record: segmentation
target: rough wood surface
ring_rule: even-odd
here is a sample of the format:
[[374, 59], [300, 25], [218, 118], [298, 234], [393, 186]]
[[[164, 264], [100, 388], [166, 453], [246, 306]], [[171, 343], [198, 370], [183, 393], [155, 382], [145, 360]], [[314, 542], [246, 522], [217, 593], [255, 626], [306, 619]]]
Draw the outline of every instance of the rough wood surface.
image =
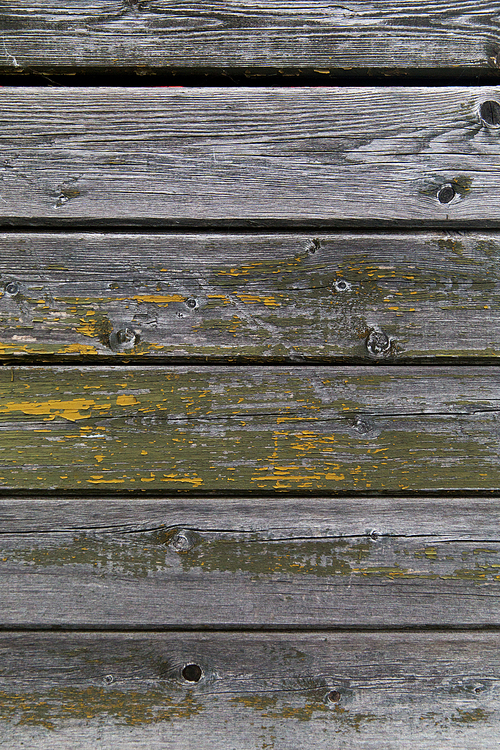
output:
[[293, 499], [285, 498], [244, 500], [195, 498], [175, 500], [72, 499], [6, 499], [0, 503], [0, 627], [90, 627], [94, 628], [313, 627], [500, 626], [500, 511], [494, 501], [465, 498], [428, 499], [394, 498]]
[[[299, 747], [393, 750], [409, 747], [469, 750], [496, 748], [500, 722], [500, 667], [498, 634], [393, 633], [229, 634], [217, 633], [147, 634], [2, 634], [0, 638], [0, 742], [3, 747], [35, 746], [44, 750], [53, 748], [147, 750], [225, 747], [234, 750], [294, 750]], [[184, 679], [183, 670], [190, 664], [192, 678], [202, 674], [197, 682]]]
[[498, 5], [490, 0], [476, 2], [439, 0], [423, 5], [416, 0], [395, 3], [381, 2], [351, 2], [334, 4], [318, 0], [285, 2], [279, 0], [195, 2], [165, 0], [120, 2], [116, 0], [96, 3], [88, 0], [73, 0], [62, 5], [52, 0], [45, 2], [31, 0], [21, 6], [11, 1], [1, 4], [2, 46], [1, 60], [3, 69], [16, 71], [36, 69], [113, 68], [141, 66], [145, 69], [264, 67], [317, 69], [324, 74], [335, 68], [417, 68], [470, 67], [479, 69], [498, 65]]
[[20, 88], [6, 87], [0, 90], [0, 225], [103, 225], [288, 227], [383, 226], [499, 227], [500, 203], [498, 184], [500, 89], [493, 87], [407, 88], [264, 88], [212, 89]]
[[500, 441], [498, 402], [500, 372], [495, 368], [415, 368], [370, 366], [325, 368], [227, 367], [2, 368], [0, 375], [0, 487], [7, 489], [123, 490], [229, 492], [331, 491], [336, 492], [363, 491], [388, 493], [421, 490], [497, 490], [500, 483], [498, 460]]
[[[435, 232], [404, 234], [197, 234], [0, 233], [0, 354], [5, 356], [124, 357], [244, 358], [298, 361], [309, 358], [348, 357], [359, 360], [437, 357], [497, 357], [500, 351], [500, 239], [497, 233], [464, 233]], [[378, 353], [371, 346], [378, 335]]]

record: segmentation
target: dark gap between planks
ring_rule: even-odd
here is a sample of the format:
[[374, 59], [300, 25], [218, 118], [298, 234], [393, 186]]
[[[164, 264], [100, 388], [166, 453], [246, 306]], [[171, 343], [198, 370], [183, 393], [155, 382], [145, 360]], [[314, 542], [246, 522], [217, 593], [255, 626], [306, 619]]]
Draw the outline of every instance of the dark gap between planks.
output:
[[401, 69], [393, 68], [358, 68], [349, 70], [333, 69], [328, 73], [306, 68], [260, 68], [162, 69], [147, 69], [136, 66], [116, 69], [96, 68], [55, 68], [39, 69], [27, 67], [15, 72], [9, 67], [0, 68], [0, 86], [25, 86], [141, 87], [181, 86], [190, 87], [257, 87], [262, 85], [283, 87], [312, 86], [411, 86], [441, 87], [454, 85], [471, 86], [500, 84], [500, 72], [497, 68], [457, 67]]

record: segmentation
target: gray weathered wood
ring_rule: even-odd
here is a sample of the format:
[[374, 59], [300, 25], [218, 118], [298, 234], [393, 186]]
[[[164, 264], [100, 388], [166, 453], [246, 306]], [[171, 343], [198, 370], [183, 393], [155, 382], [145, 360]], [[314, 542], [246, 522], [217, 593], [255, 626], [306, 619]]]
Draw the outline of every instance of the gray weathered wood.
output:
[[225, 69], [250, 67], [307, 68], [326, 74], [332, 69], [469, 67], [480, 69], [498, 65], [498, 6], [490, 0], [475, 2], [440, 0], [423, 5], [416, 0], [396, 3], [380, 2], [353, 2], [338, 4], [315, 0], [288, 3], [277, 0], [263, 0], [259, 2], [157, 0], [153, 2], [137, 2], [73, 0], [62, 5], [54, 1], [31, 0], [21, 6], [13, 2], [3, 3], [0, 18], [3, 45], [1, 60], [3, 69], [15, 71], [38, 69], [49, 71], [61, 69], [140, 66], [146, 70], [207, 67]]
[[[383, 226], [500, 227], [500, 193], [498, 189], [499, 130], [481, 121], [481, 104], [500, 101], [500, 90], [494, 87], [402, 88], [145, 89], [11, 88], [0, 89], [0, 225], [57, 225], [258, 226]], [[497, 122], [497, 110], [490, 106], [483, 113], [488, 121]]]
[[498, 453], [500, 449], [499, 412], [500, 372], [495, 368], [415, 368], [370, 366], [325, 368], [226, 367], [2, 368], [0, 374], [0, 487], [7, 489], [143, 491], [281, 492], [286, 491], [380, 492], [497, 490], [500, 483]]
[[465, 626], [500, 625], [500, 513], [493, 500], [459, 499], [352, 498], [297, 500], [284, 498], [246, 500], [191, 498], [181, 500], [93, 500], [3, 499], [0, 506], [0, 626], [58, 627], [262, 627]]
[[[430, 747], [463, 750], [496, 749], [500, 723], [500, 666], [498, 634], [488, 633], [361, 633], [257, 634], [251, 633], [105, 634], [33, 634], [5, 633], [0, 636], [0, 743], [5, 747], [35, 746], [43, 750], [55, 748], [147, 750], [225, 747], [237, 750], [320, 748], [395, 750], [408, 747], [426, 750]], [[203, 672], [198, 682], [188, 682], [181, 673], [187, 664], [198, 666]]]
[[[500, 351], [500, 239], [497, 233], [464, 233], [435, 232], [406, 234], [343, 233], [339, 234], [150, 234], [38, 233], [0, 234], [0, 355], [57, 355], [67, 357], [95, 356], [232, 358], [237, 357], [299, 361], [306, 358], [347, 357], [370, 360], [378, 359], [366, 347], [375, 332], [383, 332], [393, 343], [378, 358], [497, 356]], [[118, 341], [120, 331], [129, 330], [128, 340]]]

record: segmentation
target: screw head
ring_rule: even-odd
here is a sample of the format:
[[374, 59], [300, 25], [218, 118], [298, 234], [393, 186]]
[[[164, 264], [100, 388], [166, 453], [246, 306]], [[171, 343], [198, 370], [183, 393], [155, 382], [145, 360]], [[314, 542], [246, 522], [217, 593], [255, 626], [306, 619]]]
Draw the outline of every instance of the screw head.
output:
[[198, 303], [196, 299], [191, 297], [186, 300], [186, 303], [189, 308], [194, 309], [198, 307]]
[[114, 681], [114, 676], [110, 674], [103, 676], [103, 682], [107, 685], [109, 685], [113, 683]]

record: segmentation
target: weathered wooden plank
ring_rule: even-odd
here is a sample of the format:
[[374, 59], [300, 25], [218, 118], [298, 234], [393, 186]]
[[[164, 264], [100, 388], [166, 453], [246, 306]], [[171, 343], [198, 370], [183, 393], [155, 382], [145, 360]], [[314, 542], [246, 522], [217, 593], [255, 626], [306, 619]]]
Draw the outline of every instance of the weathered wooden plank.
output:
[[290, 499], [247, 500], [186, 498], [182, 500], [90, 500], [4, 499], [0, 505], [0, 627], [168, 627], [313, 627], [500, 626], [500, 511], [492, 501], [467, 498], [427, 499], [396, 498]]
[[0, 17], [3, 45], [1, 60], [4, 70], [42, 69], [48, 71], [78, 67], [107, 68], [142, 66], [147, 70], [184, 68], [287, 67], [313, 69], [325, 74], [336, 68], [435, 68], [463, 66], [479, 69], [498, 65], [498, 6], [490, 0], [476, 2], [437, 0], [424, 6], [415, 0], [390, 4], [386, 2], [352, 2], [336, 5], [316, 0], [288, 3], [277, 0], [266, 0], [256, 3], [226, 0], [215, 2], [158, 0], [150, 2], [108, 0], [100, 3], [78, 0], [61, 5], [53, 1], [32, 0], [21, 7], [12, 2], [3, 3]]
[[493, 87], [411, 88], [170, 89], [141, 89], [17, 88], [0, 89], [0, 145], [0, 224], [90, 225], [235, 226], [387, 226], [500, 227], [500, 197], [498, 181], [500, 89]]
[[319, 234], [132, 234], [40, 233], [0, 234], [0, 353], [4, 355], [123, 356], [274, 359], [295, 361], [310, 358], [347, 357], [370, 360], [439, 356], [497, 356], [500, 351], [500, 239], [496, 233], [464, 233], [434, 232], [406, 234], [343, 233], [331, 235]]
[[31, 634], [5, 633], [0, 636], [0, 705], [1, 743], [7, 747], [24, 745], [40, 748], [121, 748], [131, 750], [170, 748], [281, 748], [288, 750], [298, 747], [376, 749], [422, 748], [496, 749], [500, 722], [500, 684], [499, 635], [491, 633], [396, 633], [366, 633], [254, 634], [250, 633], [112, 634]]
[[3, 489], [140, 490], [224, 492], [348, 491], [393, 492], [424, 490], [497, 490], [500, 483], [498, 409], [500, 373], [496, 368], [414, 368], [369, 366], [328, 368], [194, 367], [3, 368], [0, 372], [0, 480]]

